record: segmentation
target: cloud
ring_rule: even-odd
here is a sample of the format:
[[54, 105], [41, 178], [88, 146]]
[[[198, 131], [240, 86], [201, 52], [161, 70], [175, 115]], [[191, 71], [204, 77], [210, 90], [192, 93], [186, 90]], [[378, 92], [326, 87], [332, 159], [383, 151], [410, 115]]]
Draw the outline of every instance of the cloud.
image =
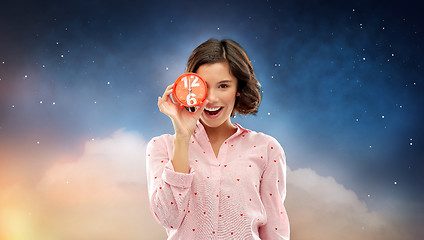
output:
[[286, 207], [289, 215], [291, 226], [292, 238], [296, 240], [306, 240], [317, 239], [336, 240], [340, 239], [349, 240], [371, 240], [412, 239], [408, 235], [405, 223], [398, 222], [394, 219], [387, 217], [387, 214], [380, 212], [370, 211], [365, 203], [359, 200], [356, 194], [352, 191], [347, 189], [331, 177], [324, 177], [319, 175], [311, 169], [298, 169], [291, 172], [290, 168], [287, 172], [287, 191]]
[[50, 200], [58, 201], [58, 203], [68, 203], [73, 204], [103, 201], [106, 199], [120, 201], [127, 199], [133, 195], [128, 195], [127, 189], [133, 186], [145, 186], [146, 179], [145, 174], [145, 152], [146, 142], [143, 137], [133, 132], [127, 132], [123, 130], [119, 130], [107, 138], [86, 142], [83, 155], [75, 160], [71, 159], [57, 162], [48, 170], [40, 184], [40, 190], [47, 194]]
[[166, 235], [162, 227], [155, 221], [150, 213], [147, 192], [145, 168], [145, 154], [146, 142], [142, 136], [137, 133], [123, 130], [118, 130], [109, 137], [86, 142], [82, 156], [75, 158], [59, 158], [47, 169], [41, 181], [34, 188], [17, 185], [10, 186], [0, 192], [0, 238], [12, 240], [29, 239], [60, 239], [64, 240], [123, 239], [165, 239]]
[[[26, 239], [60, 239], [64, 240], [121, 239], [166, 239], [165, 230], [155, 221], [150, 212], [147, 191], [145, 167], [145, 155], [146, 141], [140, 134], [119, 129], [109, 137], [87, 142], [81, 157], [71, 158], [59, 158], [46, 170], [44, 176], [34, 189], [16, 184], [0, 191], [0, 238], [13, 240]], [[365, 203], [359, 200], [356, 194], [335, 181], [333, 177], [324, 177], [309, 169], [287, 169], [287, 196], [286, 205], [291, 225], [292, 239], [299, 240], [323, 239], [330, 240], [373, 240], [414, 239], [407, 234], [405, 223], [395, 221], [391, 215], [383, 212], [370, 211]]]
[[44, 178], [39, 185], [39, 189], [47, 199], [50, 209], [46, 223], [50, 225], [48, 234], [61, 239], [155, 239], [159, 237], [164, 238], [164, 231], [155, 221], [151, 215], [148, 201], [145, 168], [145, 158], [146, 140], [138, 133], [119, 130], [107, 138], [87, 142], [82, 156], [74, 161], [67, 161], [53, 165], [47, 172]]
[[36, 204], [32, 202], [37, 200], [33, 198], [33, 194], [26, 189], [15, 183], [14, 185], [1, 189], [0, 194], [0, 239], [16, 240], [25, 239], [34, 239], [33, 237], [36, 229], [33, 223], [37, 221], [36, 212], [39, 210]]

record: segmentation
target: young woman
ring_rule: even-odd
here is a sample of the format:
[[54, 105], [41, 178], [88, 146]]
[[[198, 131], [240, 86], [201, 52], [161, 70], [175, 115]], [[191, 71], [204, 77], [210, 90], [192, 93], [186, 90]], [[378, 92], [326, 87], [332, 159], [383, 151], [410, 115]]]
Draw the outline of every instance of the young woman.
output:
[[175, 131], [174, 135], [163, 135], [152, 139], [147, 145], [147, 173], [150, 204], [153, 215], [166, 230], [170, 239], [289, 239], [289, 223], [284, 204], [286, 192], [286, 165], [284, 152], [277, 140], [265, 134], [252, 131], [231, 122], [231, 117], [237, 113], [242, 114], [256, 113], [261, 99], [260, 86], [248, 57], [240, 45], [231, 40], [220, 41], [212, 39], [203, 43], [195, 49], [189, 58], [186, 71], [198, 73], [207, 83], [208, 93], [203, 105], [194, 112], [190, 112], [173, 102], [171, 98], [173, 84], [167, 87], [162, 97], [157, 98], [160, 111], [171, 118]]

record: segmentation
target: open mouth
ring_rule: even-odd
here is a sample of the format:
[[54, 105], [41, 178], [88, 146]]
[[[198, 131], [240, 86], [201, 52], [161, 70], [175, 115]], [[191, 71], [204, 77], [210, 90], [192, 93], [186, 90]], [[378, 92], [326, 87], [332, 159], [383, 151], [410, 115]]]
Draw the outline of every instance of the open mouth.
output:
[[204, 112], [210, 115], [215, 115], [219, 113], [221, 111], [222, 107], [219, 107], [215, 108], [204, 108]]

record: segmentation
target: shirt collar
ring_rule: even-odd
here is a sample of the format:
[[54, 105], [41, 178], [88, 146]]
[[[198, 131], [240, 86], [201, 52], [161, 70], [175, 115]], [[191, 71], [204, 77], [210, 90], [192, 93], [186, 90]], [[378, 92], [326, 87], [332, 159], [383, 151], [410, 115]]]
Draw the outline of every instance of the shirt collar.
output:
[[[233, 123], [233, 125], [237, 127], [237, 129], [235, 133], [231, 136], [229, 137], [231, 138], [240, 135], [240, 134], [249, 132], [251, 131], [243, 127], [239, 124], [237, 123]], [[201, 133], [206, 135], [206, 132], [204, 127], [200, 121], [201, 120], [198, 120], [196, 126], [196, 128], [194, 132], [194, 135], [200, 134]]]

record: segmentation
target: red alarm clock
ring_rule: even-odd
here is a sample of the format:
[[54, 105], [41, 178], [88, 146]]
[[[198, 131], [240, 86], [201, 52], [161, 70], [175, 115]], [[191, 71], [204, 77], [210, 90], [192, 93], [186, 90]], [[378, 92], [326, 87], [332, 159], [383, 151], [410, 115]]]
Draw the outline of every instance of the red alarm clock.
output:
[[193, 107], [201, 105], [206, 98], [207, 94], [207, 86], [205, 81], [198, 74], [192, 73], [183, 73], [175, 82], [173, 88], [173, 99], [179, 103], [181, 107]]

